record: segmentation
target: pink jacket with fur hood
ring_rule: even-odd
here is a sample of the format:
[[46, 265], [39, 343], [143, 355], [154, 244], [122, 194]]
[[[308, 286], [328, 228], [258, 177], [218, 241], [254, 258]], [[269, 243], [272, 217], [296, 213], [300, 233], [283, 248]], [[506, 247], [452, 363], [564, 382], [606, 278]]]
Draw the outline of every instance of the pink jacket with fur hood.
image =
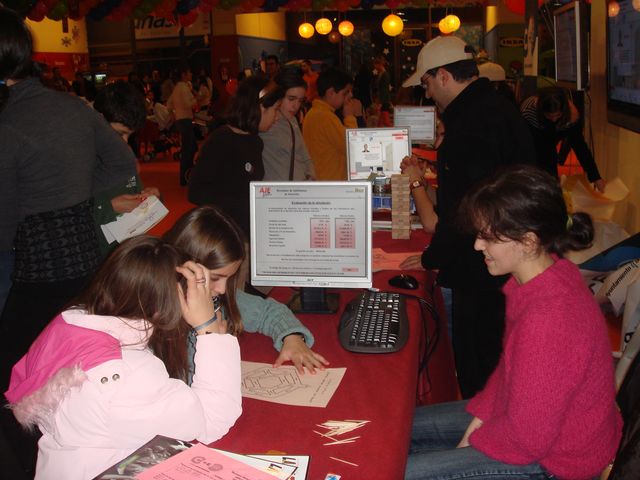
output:
[[68, 310], [55, 319], [39, 337], [13, 370], [10, 387], [6, 394], [17, 418], [25, 426], [37, 425], [43, 434], [39, 444], [36, 479], [75, 480], [92, 478], [123, 458], [158, 434], [185, 440], [197, 439], [204, 443], [210, 443], [226, 434], [241, 413], [240, 357], [237, 339], [230, 335], [209, 334], [197, 337], [195, 361], [196, 369], [191, 388], [179, 380], [170, 378], [162, 361], [153, 355], [147, 346], [149, 331], [145, 321], [85, 314], [82, 310]]

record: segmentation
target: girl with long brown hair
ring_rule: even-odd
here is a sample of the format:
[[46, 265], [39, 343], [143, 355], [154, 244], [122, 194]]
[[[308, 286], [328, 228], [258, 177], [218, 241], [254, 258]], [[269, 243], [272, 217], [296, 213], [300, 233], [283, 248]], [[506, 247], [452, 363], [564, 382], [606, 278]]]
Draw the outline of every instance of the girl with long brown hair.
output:
[[[219, 318], [210, 294], [211, 273], [205, 266], [185, 259], [177, 249], [162, 240], [146, 236], [141, 236], [126, 241], [107, 259], [88, 288], [80, 297], [76, 306], [61, 313], [47, 327], [13, 369], [10, 387], [6, 394], [18, 422], [28, 427], [37, 426], [43, 434], [40, 440], [36, 473], [36, 479], [63, 478], [67, 480], [92, 478], [158, 434], [185, 440], [194, 440], [209, 443], [223, 436], [241, 414], [240, 360], [238, 340], [227, 332], [227, 322]], [[192, 337], [196, 346], [195, 373], [191, 387], [184, 382], [187, 370], [187, 336]]]

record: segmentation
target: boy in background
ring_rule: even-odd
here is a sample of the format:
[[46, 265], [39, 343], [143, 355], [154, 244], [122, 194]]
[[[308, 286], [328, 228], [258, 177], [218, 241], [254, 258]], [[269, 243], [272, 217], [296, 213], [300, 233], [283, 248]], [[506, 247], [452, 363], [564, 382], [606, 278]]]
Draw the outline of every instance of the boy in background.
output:
[[[359, 100], [351, 97], [353, 80], [346, 72], [333, 68], [328, 68], [318, 76], [317, 84], [319, 97], [314, 100], [311, 108], [305, 117], [303, 124], [303, 136], [311, 157], [314, 163], [317, 180], [347, 180], [345, 128], [358, 128], [356, 116], [362, 116], [362, 106]], [[343, 121], [336, 115], [335, 111], [341, 109], [343, 113]]]

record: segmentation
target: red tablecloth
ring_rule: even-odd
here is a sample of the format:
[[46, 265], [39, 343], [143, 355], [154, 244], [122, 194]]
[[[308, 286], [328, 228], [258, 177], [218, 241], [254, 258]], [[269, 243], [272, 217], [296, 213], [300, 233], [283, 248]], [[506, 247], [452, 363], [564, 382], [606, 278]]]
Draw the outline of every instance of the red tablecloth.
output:
[[[407, 299], [407, 309], [410, 321], [410, 340], [401, 351], [389, 354], [356, 354], [344, 350], [338, 342], [337, 329], [340, 315], [300, 315], [300, 319], [314, 334], [316, 342], [313, 348], [331, 362], [331, 367], [346, 367], [346, 373], [338, 389], [326, 408], [296, 407], [243, 398], [243, 415], [224, 438], [212, 444], [214, 447], [245, 454], [254, 453], [279, 452], [288, 454], [311, 455], [309, 479], [323, 479], [328, 472], [341, 474], [343, 479], [391, 480], [403, 478], [418, 383], [418, 368], [425, 341], [422, 317], [416, 300]], [[319, 429], [316, 425], [329, 420], [343, 420], [347, 419], [370, 420], [369, 424], [359, 429], [354, 435], [361, 435], [355, 443], [339, 445], [324, 446], [327, 440], [312, 432]], [[240, 340], [242, 359], [270, 363], [277, 358], [270, 339], [261, 335], [243, 335]], [[427, 237], [422, 232], [412, 235], [412, 240], [391, 240], [389, 232], [375, 232], [374, 245], [390, 251], [411, 251], [421, 244], [426, 244]], [[438, 389], [433, 380], [430, 395], [439, 401], [455, 399], [455, 389], [448, 386]], [[399, 272], [383, 271], [374, 274], [374, 287], [386, 290], [398, 290], [388, 285], [389, 278]], [[412, 272], [421, 282], [418, 290], [402, 292], [420, 295], [431, 288], [432, 277], [425, 272]], [[443, 348], [438, 359], [443, 364], [437, 368], [453, 371], [446, 337], [439, 342]], [[340, 314], [348, 301], [357, 296], [361, 290], [340, 290]], [[271, 296], [286, 303], [293, 293], [289, 288], [275, 288]], [[359, 465], [351, 466], [329, 458], [339, 458]], [[429, 318], [429, 331], [433, 332], [433, 319]], [[431, 364], [430, 371], [432, 380], [436, 369]]]

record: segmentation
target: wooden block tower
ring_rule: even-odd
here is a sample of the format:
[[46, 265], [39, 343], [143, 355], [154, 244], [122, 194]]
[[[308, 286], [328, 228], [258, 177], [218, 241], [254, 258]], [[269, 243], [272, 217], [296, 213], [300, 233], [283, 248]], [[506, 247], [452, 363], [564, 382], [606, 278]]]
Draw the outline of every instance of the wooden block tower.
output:
[[409, 239], [411, 230], [410, 217], [410, 193], [409, 176], [402, 174], [395, 174], [391, 176], [392, 216], [392, 239]]

